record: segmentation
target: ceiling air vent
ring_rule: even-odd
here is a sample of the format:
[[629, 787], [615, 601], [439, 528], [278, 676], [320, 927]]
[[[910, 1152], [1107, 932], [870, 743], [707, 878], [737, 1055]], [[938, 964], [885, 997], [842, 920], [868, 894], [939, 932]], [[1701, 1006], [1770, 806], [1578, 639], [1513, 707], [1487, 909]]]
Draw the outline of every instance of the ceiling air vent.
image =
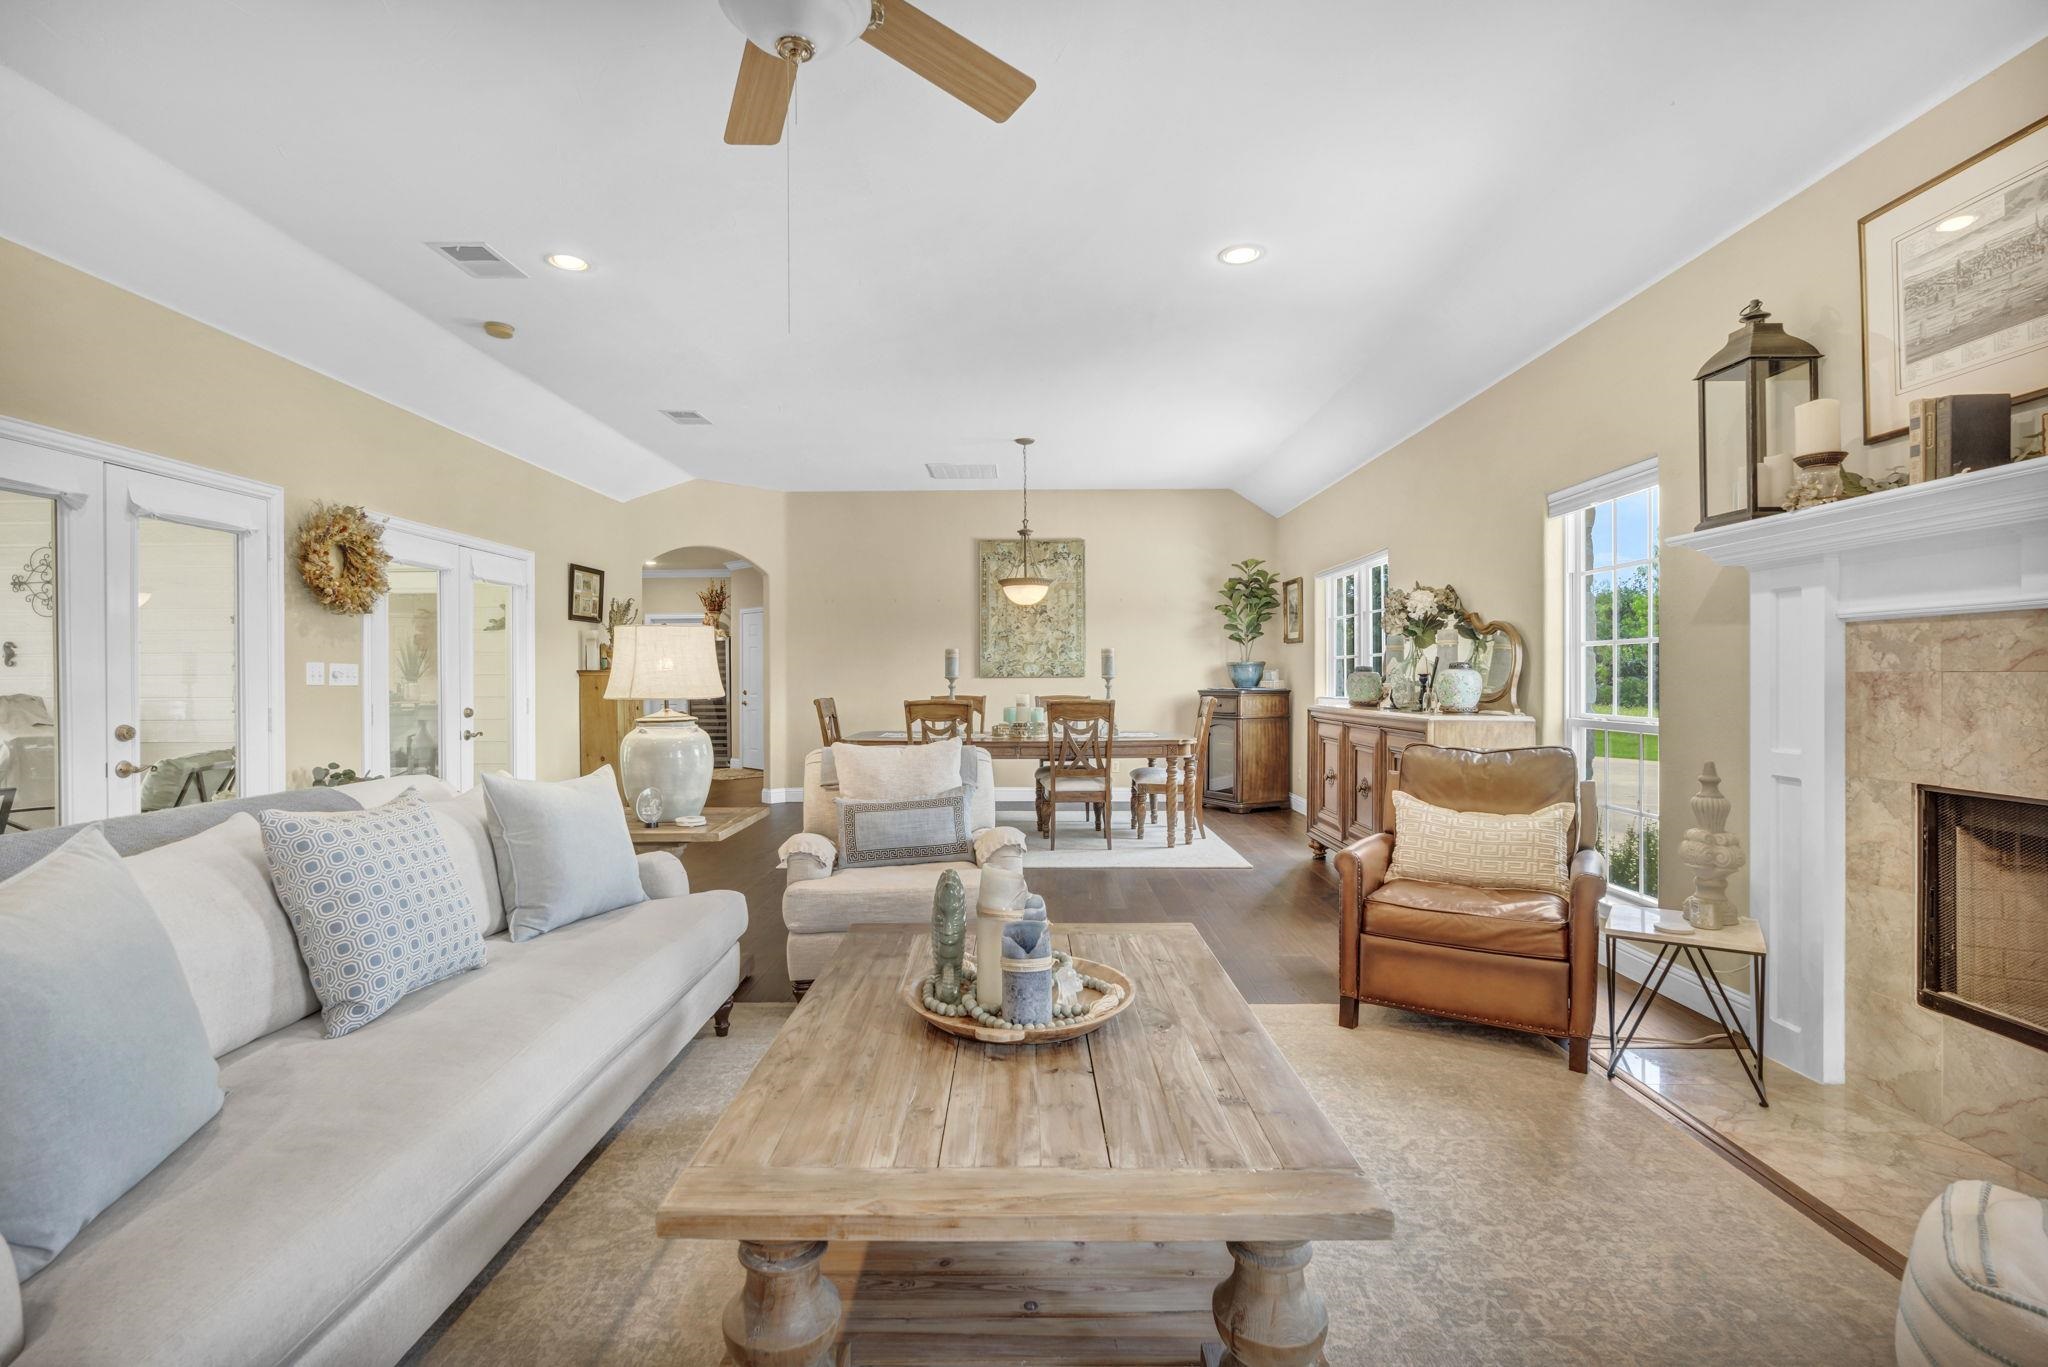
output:
[[483, 242], [430, 242], [425, 245], [472, 277], [487, 279], [527, 278], [526, 273]]
[[939, 480], [992, 480], [998, 478], [998, 468], [993, 464], [966, 464], [943, 462], [927, 462], [926, 468], [931, 478]]
[[661, 414], [676, 424], [686, 426], [711, 426], [711, 420], [695, 410], [660, 410]]

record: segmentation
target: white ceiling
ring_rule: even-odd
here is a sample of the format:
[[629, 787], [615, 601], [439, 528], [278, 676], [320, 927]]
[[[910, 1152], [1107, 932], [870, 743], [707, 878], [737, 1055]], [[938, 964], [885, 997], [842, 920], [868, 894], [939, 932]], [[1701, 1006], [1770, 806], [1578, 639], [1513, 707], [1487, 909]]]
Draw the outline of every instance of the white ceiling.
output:
[[[40, 88], [0, 83], [0, 179], [35, 195], [0, 194], [0, 231], [607, 492], [626, 497], [690, 475], [789, 489], [933, 488], [924, 461], [994, 461], [1015, 482], [1014, 435], [1036, 435], [1032, 482], [1047, 487], [1231, 487], [1282, 511], [1438, 416], [2048, 31], [2040, 0], [1949, 0], [1939, 17], [1905, 0], [1821, 0], [1773, 5], [1257, 0], [922, 0], [925, 8], [1038, 79], [1038, 91], [1008, 125], [993, 125], [862, 45], [804, 70], [790, 148], [728, 148], [720, 139], [741, 41], [711, 0], [384, 0], [0, 0], [0, 60]], [[472, 281], [419, 244], [482, 238], [534, 273], [526, 281]], [[1254, 267], [1221, 267], [1215, 250], [1246, 239], [1270, 248]], [[556, 249], [596, 263], [583, 277], [540, 265]], [[714, 426], [678, 428], [660, 408], [700, 409]], [[200, 182], [174, 192], [172, 176], [108, 129]], [[513, 342], [483, 338], [483, 318], [515, 322]]]

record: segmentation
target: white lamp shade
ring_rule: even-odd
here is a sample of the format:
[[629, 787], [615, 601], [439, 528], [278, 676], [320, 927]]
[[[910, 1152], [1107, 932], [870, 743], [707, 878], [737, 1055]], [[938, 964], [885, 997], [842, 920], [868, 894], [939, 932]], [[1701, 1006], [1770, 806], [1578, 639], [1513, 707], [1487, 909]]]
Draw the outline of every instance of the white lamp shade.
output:
[[619, 626], [613, 633], [612, 667], [605, 694], [606, 699], [674, 699], [697, 700], [725, 698], [726, 692], [718, 667], [715, 630], [703, 625], [642, 625]]

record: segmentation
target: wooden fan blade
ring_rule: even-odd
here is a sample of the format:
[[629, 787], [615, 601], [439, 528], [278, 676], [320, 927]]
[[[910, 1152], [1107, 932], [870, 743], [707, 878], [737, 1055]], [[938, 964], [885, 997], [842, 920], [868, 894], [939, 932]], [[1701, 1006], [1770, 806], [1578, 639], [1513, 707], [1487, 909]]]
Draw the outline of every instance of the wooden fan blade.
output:
[[744, 47], [724, 138], [728, 145], [772, 145], [780, 141], [797, 74], [797, 64], [768, 53], [748, 41]]
[[1035, 89], [1034, 80], [903, 0], [881, 0], [881, 23], [864, 31], [864, 41], [996, 122], [1006, 121]]

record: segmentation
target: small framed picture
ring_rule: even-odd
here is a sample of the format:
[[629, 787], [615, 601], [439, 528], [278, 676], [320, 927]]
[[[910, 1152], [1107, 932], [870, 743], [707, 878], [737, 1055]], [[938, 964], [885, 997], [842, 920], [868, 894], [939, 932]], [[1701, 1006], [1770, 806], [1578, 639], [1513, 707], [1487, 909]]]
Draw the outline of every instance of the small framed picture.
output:
[[1282, 585], [1283, 642], [1287, 644], [1298, 644], [1304, 640], [1303, 605], [1304, 581], [1301, 576], [1284, 581]]
[[571, 563], [569, 567], [568, 600], [568, 620], [591, 623], [602, 623], [604, 614], [604, 572], [600, 570]]

